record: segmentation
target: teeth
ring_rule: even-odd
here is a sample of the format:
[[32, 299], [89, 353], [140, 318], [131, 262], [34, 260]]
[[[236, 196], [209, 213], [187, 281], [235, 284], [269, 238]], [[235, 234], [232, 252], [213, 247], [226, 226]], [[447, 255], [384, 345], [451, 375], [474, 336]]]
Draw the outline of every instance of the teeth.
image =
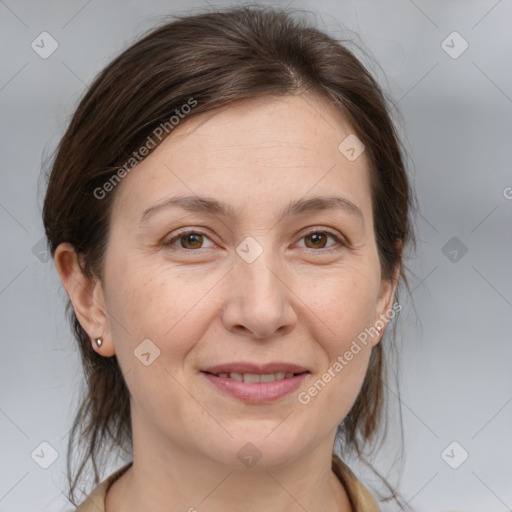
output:
[[244, 375], [243, 373], [243, 378], [244, 382], [251, 383], [259, 383], [260, 381], [260, 375], [256, 374], [251, 374], [245, 373]]
[[252, 383], [267, 382], [273, 382], [277, 380], [282, 380], [286, 378], [290, 378], [294, 376], [294, 372], [278, 372], [266, 374], [258, 374], [244, 373], [244, 374], [233, 372], [229, 373], [223, 372], [217, 375], [218, 377], [223, 378], [230, 378], [237, 381], [242, 382]]

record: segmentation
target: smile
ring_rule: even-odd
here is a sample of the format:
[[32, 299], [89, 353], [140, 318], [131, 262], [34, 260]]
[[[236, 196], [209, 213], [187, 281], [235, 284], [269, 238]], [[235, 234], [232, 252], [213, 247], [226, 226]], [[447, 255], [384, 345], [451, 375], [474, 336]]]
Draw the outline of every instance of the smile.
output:
[[296, 374], [292, 372], [279, 372], [263, 374], [247, 373], [240, 373], [232, 372], [230, 373], [222, 372], [218, 374], [213, 374], [218, 377], [223, 378], [229, 378], [236, 381], [249, 383], [270, 382], [291, 378]]
[[263, 374], [227, 372], [222, 372], [218, 374], [203, 371], [201, 374], [214, 386], [216, 390], [247, 403], [258, 404], [276, 401], [297, 390], [303, 382], [309, 372], [296, 373], [290, 372], [279, 372]]

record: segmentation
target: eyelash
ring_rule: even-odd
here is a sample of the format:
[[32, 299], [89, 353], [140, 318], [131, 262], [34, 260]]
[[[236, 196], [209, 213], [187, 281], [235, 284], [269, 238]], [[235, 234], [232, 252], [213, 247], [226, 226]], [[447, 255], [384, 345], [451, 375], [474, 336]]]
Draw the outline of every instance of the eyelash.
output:
[[[327, 229], [315, 229], [304, 234], [300, 239], [301, 240], [304, 238], [313, 234], [326, 234], [332, 237], [337, 242], [338, 246], [334, 246], [322, 249], [306, 248], [307, 249], [314, 252], [331, 252], [339, 250], [347, 246], [345, 242], [332, 231]], [[186, 229], [178, 233], [166, 243], [164, 245], [169, 248], [173, 246], [174, 242], [187, 235], [193, 234], [205, 236], [205, 237], [209, 238], [207, 234], [201, 231], [192, 229]], [[196, 252], [201, 249], [188, 249], [181, 247], [173, 247], [173, 249], [180, 249], [187, 252]]]

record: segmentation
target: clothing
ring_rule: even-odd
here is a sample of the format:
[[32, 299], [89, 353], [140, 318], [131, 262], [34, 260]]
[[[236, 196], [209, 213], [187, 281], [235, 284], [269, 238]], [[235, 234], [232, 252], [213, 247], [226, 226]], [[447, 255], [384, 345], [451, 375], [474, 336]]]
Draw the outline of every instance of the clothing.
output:
[[[333, 457], [333, 469], [343, 485], [353, 506], [354, 512], [381, 512], [374, 498], [359, 480], [355, 476], [348, 466], [338, 459], [335, 462]], [[76, 512], [105, 512], [105, 498], [109, 487], [131, 467], [132, 461], [130, 463], [120, 468], [97, 486], [92, 492], [76, 510]]]

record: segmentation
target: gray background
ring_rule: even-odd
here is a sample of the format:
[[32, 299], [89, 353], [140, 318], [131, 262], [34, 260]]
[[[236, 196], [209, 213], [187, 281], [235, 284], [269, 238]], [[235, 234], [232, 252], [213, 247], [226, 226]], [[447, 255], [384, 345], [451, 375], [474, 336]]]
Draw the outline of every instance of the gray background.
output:
[[[402, 374], [400, 379], [405, 441], [405, 464], [399, 488], [406, 500], [419, 511], [503, 511], [512, 509], [512, 347], [510, 342], [512, 297], [510, 257], [512, 253], [511, 219], [512, 73], [511, 1], [433, 1], [419, 0], [342, 2], [317, 1], [273, 2], [314, 11], [318, 26], [337, 36], [355, 37], [378, 63], [372, 67], [382, 85], [395, 100], [403, 116], [400, 129], [413, 164], [410, 171], [420, 204], [417, 226], [419, 240], [417, 255], [410, 261], [412, 297], [403, 294], [400, 345]], [[76, 408], [82, 368], [63, 311], [65, 295], [51, 261], [38, 249], [43, 233], [40, 215], [44, 186], [40, 173], [42, 158], [53, 150], [68, 123], [76, 103], [93, 76], [143, 31], [158, 21], [158, 16], [206, 6], [205, 2], [161, 1], [0, 1], [0, 75], [1, 149], [0, 228], [1, 232], [0, 303], [2, 345], [0, 415], [1, 460], [0, 477], [0, 512], [69, 510], [63, 494], [67, 435]], [[42, 31], [48, 31], [60, 46], [45, 60], [30, 47]], [[393, 427], [391, 442], [375, 461], [383, 471], [390, 467], [398, 431]], [[38, 465], [50, 452], [43, 446], [44, 457], [37, 458], [42, 441], [50, 444], [59, 456], [47, 470]], [[457, 59], [447, 54], [462, 50], [463, 40], [452, 37], [442, 43], [455, 30], [470, 46]], [[470, 454], [456, 470], [446, 464], [460, 462], [462, 448]], [[444, 449], [454, 441], [459, 444], [453, 451]], [[112, 471], [124, 462], [113, 460]]]

